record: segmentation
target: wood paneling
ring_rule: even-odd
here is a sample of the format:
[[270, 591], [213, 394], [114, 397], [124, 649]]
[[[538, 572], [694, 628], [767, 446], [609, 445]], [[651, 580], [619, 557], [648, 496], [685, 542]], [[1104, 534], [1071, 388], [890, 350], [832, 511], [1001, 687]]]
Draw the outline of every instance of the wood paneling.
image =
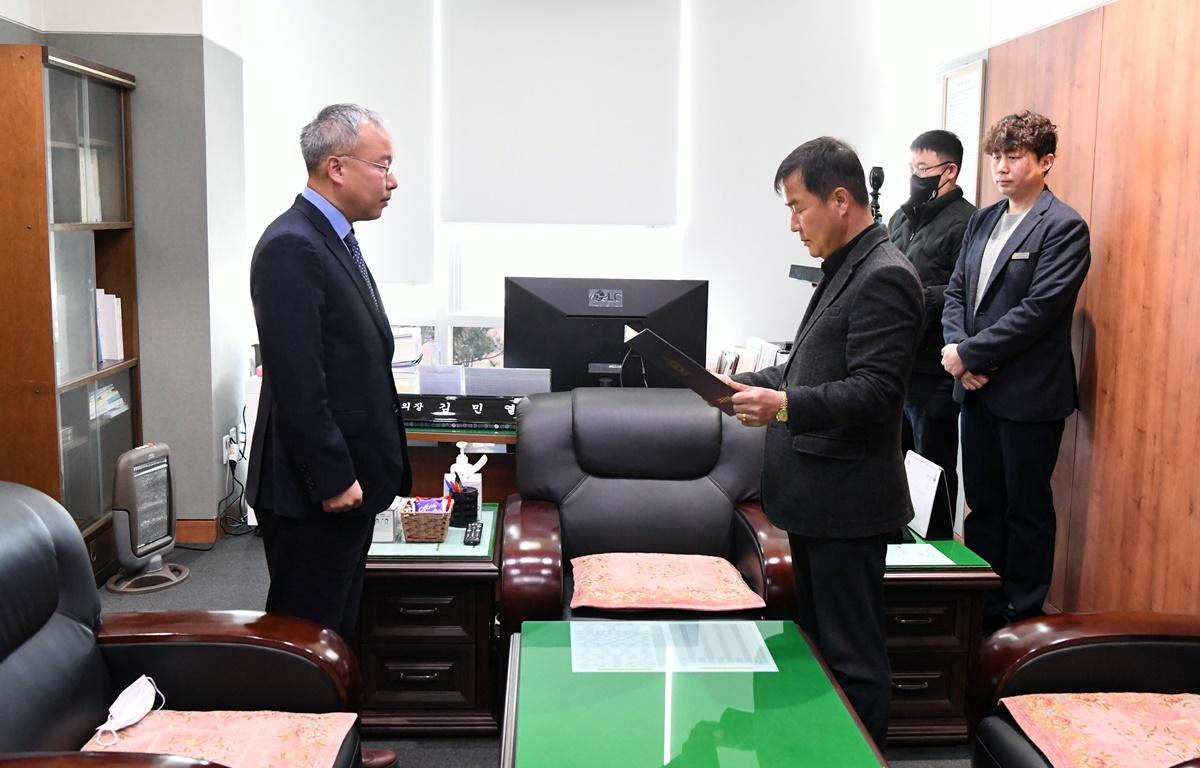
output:
[[[983, 124], [984, 132], [1001, 117], [1028, 109], [1046, 115], [1058, 128], [1058, 147], [1055, 163], [1046, 180], [1056, 195], [1073, 207], [1087, 220], [1090, 216], [1093, 159], [1096, 136], [1096, 113], [1101, 43], [1102, 10], [1095, 10], [989, 50], [987, 84]], [[979, 198], [981, 207], [996, 202], [1001, 198], [991, 178], [989, 159], [980, 157]]]
[[176, 539], [179, 544], [200, 545], [212, 544], [220, 537], [216, 519], [176, 519]]
[[0, 196], [0, 336], [0, 434], [0, 479], [28, 484], [58, 499], [61, 495], [57, 429], [50, 427], [57, 419], [54, 355], [49, 332], [41, 332], [51, 327], [47, 215], [48, 208], [44, 128], [42, 47], [38, 46], [0, 46], [0, 78], [4, 91], [4, 108], [0, 110]]
[[[1096, 10], [989, 50], [988, 73], [983, 125], [985, 131], [1003, 116], [1029, 109], [1047, 116], [1058, 126], [1058, 146], [1055, 163], [1046, 181], [1057, 196], [1076, 209], [1087, 220], [1090, 216], [1102, 29], [1102, 11]], [[1057, 541], [1054, 570], [1055, 576], [1048, 599], [1049, 604], [1060, 611], [1066, 603], [1065, 586], [1070, 536], [1070, 514], [1073, 504], [1073, 476], [1080, 419], [1074, 415], [1067, 420], [1053, 480], [1057, 521]], [[997, 201], [1001, 198], [991, 178], [988, 157], [980, 157], [979, 198], [983, 206]], [[1087, 320], [1077, 308], [1071, 339], [1078, 373], [1083, 357]], [[1088, 288], [1085, 282], [1077, 306], [1084, 306]]]
[[1089, 424], [1076, 464], [1068, 591], [1073, 608], [1200, 612], [1200, 475], [1194, 465], [1200, 450], [1200, 396], [1196, 391], [1200, 364], [1200, 219], [1195, 208], [1200, 195], [1200, 54], [1200, 3], [1150, 0], [1123, 0], [1104, 8], [1103, 47], [1091, 222], [1094, 260], [1085, 310], [1094, 333], [1085, 358], [1081, 396]]
[[[1200, 372], [1200, 219], [1194, 207], [1200, 196], [1200, 75], [1200, 3], [1163, 0], [1122, 0], [1033, 34], [990, 51], [985, 122], [1026, 107], [1043, 112], [1060, 126], [1059, 157], [1048, 180], [1056, 193], [1083, 214], [1091, 226], [1093, 263], [1077, 308], [1074, 342], [1080, 373], [1080, 413], [1069, 423], [1055, 480], [1060, 536], [1051, 604], [1066, 610], [1142, 610], [1200, 613], [1200, 511], [1200, 475], [1192, 465], [1200, 451], [1200, 398], [1195, 383]], [[984, 188], [980, 199], [995, 200], [995, 192]]]

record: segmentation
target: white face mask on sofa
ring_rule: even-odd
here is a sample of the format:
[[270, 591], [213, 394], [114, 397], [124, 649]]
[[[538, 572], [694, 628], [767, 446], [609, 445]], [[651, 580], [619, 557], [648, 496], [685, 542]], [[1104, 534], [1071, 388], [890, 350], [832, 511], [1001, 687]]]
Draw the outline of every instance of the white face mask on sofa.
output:
[[[97, 727], [97, 743], [107, 746], [117, 742], [117, 731], [137, 723], [155, 708], [156, 698], [161, 697], [162, 701], [158, 708], [165, 706], [165, 698], [152, 679], [144, 674], [123, 690], [110, 706], [108, 718], [105, 723]], [[112, 734], [112, 741], [107, 742], [103, 741], [105, 731]]]

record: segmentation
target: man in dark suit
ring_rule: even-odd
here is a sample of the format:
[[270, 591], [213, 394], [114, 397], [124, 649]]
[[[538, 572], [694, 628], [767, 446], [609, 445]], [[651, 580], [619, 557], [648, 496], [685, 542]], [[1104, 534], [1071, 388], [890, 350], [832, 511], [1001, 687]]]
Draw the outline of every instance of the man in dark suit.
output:
[[882, 747], [886, 736], [891, 682], [884, 637], [883, 582], [887, 537], [911, 519], [912, 511], [900, 447], [902, 402], [923, 318], [922, 286], [913, 265], [890, 243], [886, 230], [872, 221], [862, 165], [852, 148], [837, 140], [825, 136], [797, 147], [780, 165], [774, 183], [791, 211], [791, 229], [822, 263], [823, 274], [797, 332], [788, 363], [735, 377], [734, 411], [745, 425], [767, 427], [762, 483], [763, 509], [774, 524], [789, 532], [796, 581], [798, 624], [812, 638], [876, 743]]
[[1051, 581], [1056, 531], [1051, 482], [1066, 417], [1077, 407], [1075, 370], [1070, 338], [1073, 309], [1090, 264], [1089, 228], [1077, 212], [1055, 197], [1044, 182], [1056, 156], [1056, 129], [1046, 117], [1029, 111], [1004, 117], [988, 130], [982, 149], [991, 156], [991, 173], [1004, 199], [974, 215], [968, 224], [959, 258], [945, 294], [943, 367], [956, 379], [955, 398], [961, 405], [964, 488], [969, 513], [964, 522], [965, 542], [1000, 574], [1003, 588], [985, 603], [984, 629], [990, 631], [1016, 619], [1039, 615]]
[[327, 106], [301, 133], [301, 148], [308, 170], [308, 184], [290, 208], [269, 225], [255, 248], [251, 268], [251, 292], [265, 369], [248, 473], [247, 498], [256, 510], [263, 535], [270, 581], [266, 609], [315, 620], [352, 641], [356, 630], [366, 560], [375, 516], [411, 487], [406, 439], [391, 371], [393, 338], [378, 290], [363, 260], [352, 224], [379, 218], [395, 186], [391, 139], [377, 115], [356, 105]]
[[925, 316], [917, 353], [906, 391], [904, 414], [903, 449], [912, 450], [940, 466], [945, 476], [951, 506], [957, 503], [958, 481], [959, 407], [953, 398], [953, 378], [941, 367], [942, 331], [941, 318], [945, 289], [956, 262], [967, 222], [977, 209], [963, 197], [963, 191], [956, 183], [962, 161], [963, 147], [957, 136], [946, 130], [929, 130], [917, 136], [910, 146], [910, 198], [895, 212], [888, 225], [891, 240], [914, 264], [924, 287]]

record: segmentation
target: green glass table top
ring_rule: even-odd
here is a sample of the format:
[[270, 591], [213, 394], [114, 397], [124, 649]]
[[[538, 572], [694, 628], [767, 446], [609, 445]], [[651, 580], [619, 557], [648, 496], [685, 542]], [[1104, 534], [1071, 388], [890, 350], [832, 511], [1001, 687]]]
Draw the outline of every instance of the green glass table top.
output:
[[515, 741], [516, 767], [571, 766], [577, 768], [624, 766], [671, 766], [675, 768], [802, 768], [812, 766], [848, 768], [882, 765], [794, 624], [781, 621], [755, 621], [779, 672], [646, 672], [573, 673], [569, 622], [526, 622], [522, 627]]
[[479, 519], [484, 523], [482, 539], [478, 545], [468, 546], [463, 543], [464, 528], [450, 527], [445, 542], [409, 542], [401, 541], [372, 543], [368, 554], [369, 558], [391, 558], [402, 559], [427, 557], [431, 558], [465, 560], [491, 560], [495, 544], [498, 513], [498, 503], [485, 503], [481, 505]]
[[962, 544], [953, 540], [940, 540], [938, 541], [925, 541], [948, 557], [956, 567], [988, 568], [989, 564], [985, 560]]

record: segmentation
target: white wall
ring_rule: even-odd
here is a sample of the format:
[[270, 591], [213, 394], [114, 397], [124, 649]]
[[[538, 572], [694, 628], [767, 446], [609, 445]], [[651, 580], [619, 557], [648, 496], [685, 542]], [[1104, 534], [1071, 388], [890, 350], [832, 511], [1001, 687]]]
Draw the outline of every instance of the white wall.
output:
[[0, 0], [0, 17], [10, 21], [41, 32], [45, 30], [44, 13], [42, 0]]
[[856, 146], [867, 167], [874, 163], [882, 127], [876, 98], [883, 72], [879, 55], [857, 31], [869, 29], [875, 15], [873, 5], [853, 3], [822, 5], [776, 0], [734, 4], [717, 0], [691, 1], [690, 112], [685, 118], [690, 136], [688, 206], [683, 215], [683, 249], [686, 277], [710, 279], [709, 350], [741, 342], [751, 334], [774, 340], [791, 340], [813, 288], [786, 277], [792, 263], [815, 264], [789, 227], [787, 210], [773, 189], [773, 177], [781, 160], [800, 143], [822, 135], [836, 136]]
[[426, 283], [432, 279], [434, 199], [433, 78], [433, 0], [346, 0], [332, 13], [330, 4], [316, 0], [293, 0], [284, 12], [277, 3], [260, 0], [243, 4], [245, 150], [246, 154], [247, 260], [258, 236], [272, 220], [289, 207], [306, 182], [306, 171], [299, 149], [299, 132], [324, 105], [353, 101], [380, 113], [392, 136], [400, 184], [382, 218], [356, 229], [365, 256], [378, 282]]
[[200, 34], [202, 27], [202, 11], [201, 0], [105, 0], [101, 3], [94, 0], [43, 0], [44, 30], [50, 32], [110, 33], [117, 34]]

